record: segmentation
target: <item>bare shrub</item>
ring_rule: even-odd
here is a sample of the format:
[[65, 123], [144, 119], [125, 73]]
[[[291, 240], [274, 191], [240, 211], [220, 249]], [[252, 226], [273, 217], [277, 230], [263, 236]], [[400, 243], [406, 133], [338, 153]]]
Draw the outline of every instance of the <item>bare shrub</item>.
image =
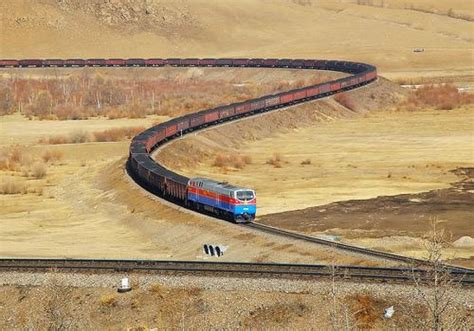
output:
[[69, 142], [74, 144], [77, 143], [84, 143], [90, 141], [90, 136], [87, 132], [80, 130], [79, 130], [71, 133], [69, 137]]
[[40, 179], [45, 177], [47, 172], [47, 167], [45, 163], [41, 162], [35, 162], [37, 163], [33, 164], [31, 171], [33, 177], [37, 179]]
[[426, 236], [425, 241], [425, 247], [427, 254], [427, 276], [422, 278], [413, 271], [412, 277], [415, 282], [415, 288], [417, 296], [421, 298], [420, 302], [426, 309], [423, 318], [420, 318], [419, 312], [413, 311], [409, 311], [410, 320], [414, 327], [418, 329], [445, 330], [460, 330], [469, 329], [468, 322], [468, 313], [461, 307], [455, 303], [455, 298], [457, 298], [463, 290], [460, 284], [460, 279], [453, 276], [450, 271], [450, 267], [445, 264], [443, 257], [445, 250], [451, 246], [451, 236], [446, 233], [443, 229], [439, 229], [438, 224], [443, 222], [435, 218], [430, 220], [431, 229]]
[[306, 159], [302, 161], [301, 164], [302, 165], [310, 165], [311, 163], [311, 159]]
[[353, 100], [348, 94], [344, 93], [338, 93], [334, 98], [338, 103], [347, 108], [351, 110], [355, 110], [356, 107], [354, 102]]
[[63, 152], [62, 152], [58, 150], [47, 150], [42, 153], [41, 157], [43, 160], [43, 161], [47, 163], [51, 161], [52, 162], [59, 161], [63, 156]]
[[0, 193], [3, 194], [23, 194], [27, 193], [27, 190], [25, 184], [17, 179], [10, 176], [3, 178], [0, 188]]
[[221, 154], [217, 154], [214, 161], [213, 166], [221, 168], [226, 168], [231, 167], [237, 169], [241, 169], [245, 168], [246, 165], [251, 164], [252, 160], [251, 161], [251, 157], [247, 156], [237, 155], [233, 154], [229, 155]]
[[118, 304], [118, 300], [116, 295], [114, 294], [110, 294], [106, 295], [102, 295], [100, 299], [100, 305], [106, 307], [114, 307]]
[[108, 142], [124, 140], [133, 138], [137, 134], [145, 130], [146, 129], [140, 126], [138, 127], [134, 127], [114, 128], [102, 131], [97, 131], [93, 133], [94, 140], [98, 142]]
[[267, 164], [274, 166], [276, 168], [281, 168], [282, 166], [282, 157], [279, 153], [275, 153], [271, 158], [266, 161], [266, 165]]

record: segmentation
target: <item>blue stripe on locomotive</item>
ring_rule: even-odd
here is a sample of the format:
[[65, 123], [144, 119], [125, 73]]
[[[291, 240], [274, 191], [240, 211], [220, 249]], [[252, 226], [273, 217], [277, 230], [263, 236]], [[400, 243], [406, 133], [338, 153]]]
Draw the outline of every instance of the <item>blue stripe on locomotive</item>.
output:
[[227, 202], [222, 201], [207, 197], [202, 196], [198, 194], [188, 193], [188, 200], [197, 202], [227, 211], [232, 213], [235, 215], [240, 215], [245, 213], [250, 214], [256, 214], [256, 204], [248, 205], [234, 205]]

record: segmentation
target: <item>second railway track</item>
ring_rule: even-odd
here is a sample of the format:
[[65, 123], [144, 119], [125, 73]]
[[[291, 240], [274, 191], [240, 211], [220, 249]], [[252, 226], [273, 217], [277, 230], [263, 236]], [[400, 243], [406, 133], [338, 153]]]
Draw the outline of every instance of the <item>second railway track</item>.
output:
[[[192, 275], [267, 278], [326, 279], [343, 279], [357, 281], [401, 283], [428, 282], [432, 279], [432, 275], [424, 269], [417, 268], [345, 266], [336, 266], [301, 264], [265, 263], [223, 262], [177, 261], [149, 260], [113, 260], [91, 259], [32, 259], [1, 258], [0, 263], [0, 271], [41, 272], [64, 272], [99, 273], [103, 272], [130, 273], [142, 272], [164, 274], [187, 274]], [[463, 286], [474, 286], [474, 272], [451, 270], [449, 275]]]

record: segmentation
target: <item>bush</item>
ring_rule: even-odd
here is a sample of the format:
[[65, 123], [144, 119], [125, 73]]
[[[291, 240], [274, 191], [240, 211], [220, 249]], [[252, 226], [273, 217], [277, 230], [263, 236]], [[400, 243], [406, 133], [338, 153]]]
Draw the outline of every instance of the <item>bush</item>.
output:
[[398, 107], [410, 111], [415, 111], [421, 109], [430, 108], [438, 110], [450, 110], [462, 107], [461, 106], [474, 103], [474, 95], [470, 93], [460, 93], [454, 85], [449, 84], [437, 85], [439, 86], [429, 85], [423, 86], [418, 89], [404, 102]]
[[110, 295], [105, 295], [101, 296], [100, 300], [100, 304], [105, 307], [115, 307], [117, 304], [118, 303], [117, 296], [113, 294], [108, 294]]
[[266, 161], [266, 164], [272, 165], [276, 168], [281, 168], [282, 166], [282, 158], [280, 154], [279, 153], [275, 153], [271, 158]]
[[77, 143], [84, 143], [90, 141], [90, 136], [87, 132], [80, 130], [72, 133], [71, 133], [70, 137], [69, 142], [74, 144]]
[[63, 158], [63, 154], [61, 151], [55, 150], [47, 150], [42, 154], [41, 158], [42, 158], [44, 162], [48, 163], [50, 161], [55, 162], [53, 161], [58, 161]]
[[127, 127], [123, 128], [114, 128], [102, 131], [93, 132], [94, 140], [98, 142], [107, 142], [124, 140], [133, 138], [137, 134], [145, 130], [145, 127]]
[[32, 176], [36, 178], [36, 179], [40, 179], [46, 176], [47, 170], [46, 164], [41, 162], [36, 162], [33, 166], [31, 170], [32, 172]]
[[230, 155], [218, 154], [215, 158], [214, 163], [213, 161], [213, 166], [221, 168], [226, 168], [231, 167], [237, 169], [243, 169], [246, 165], [251, 164], [252, 160], [250, 156], [235, 155], [235, 154]]
[[26, 194], [27, 190], [25, 184], [12, 177], [8, 176], [10, 177], [4, 177], [0, 186], [0, 194]]

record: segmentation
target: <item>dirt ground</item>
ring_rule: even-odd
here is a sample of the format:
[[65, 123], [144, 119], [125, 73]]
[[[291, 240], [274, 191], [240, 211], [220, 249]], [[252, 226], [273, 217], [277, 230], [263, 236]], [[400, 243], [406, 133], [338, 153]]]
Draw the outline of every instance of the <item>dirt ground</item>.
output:
[[[423, 313], [424, 309], [415, 289], [410, 286], [335, 282], [333, 287], [329, 281], [321, 281], [261, 279], [243, 279], [211, 277], [173, 276], [149, 276], [129, 275], [134, 282], [133, 291], [121, 294], [112, 285], [119, 281], [119, 275], [80, 275], [42, 274], [35, 277], [25, 276], [21, 281], [0, 287], [0, 313], [6, 317], [0, 320], [0, 329], [46, 328], [101, 329], [128, 330], [159, 329], [311, 329], [330, 329], [335, 325], [351, 324], [363, 329], [415, 329], [415, 319]], [[465, 289], [460, 296], [450, 291], [446, 294], [455, 298], [448, 309], [456, 309], [456, 316], [466, 315], [465, 323], [472, 319], [472, 314], [467, 310], [472, 301], [469, 297], [470, 289]], [[383, 318], [383, 310], [391, 305], [395, 306], [395, 313], [392, 319]], [[29, 285], [27, 279], [32, 279], [38, 285]], [[3, 274], [10, 279], [11, 275]], [[20, 273], [16, 277], [23, 277]]]

